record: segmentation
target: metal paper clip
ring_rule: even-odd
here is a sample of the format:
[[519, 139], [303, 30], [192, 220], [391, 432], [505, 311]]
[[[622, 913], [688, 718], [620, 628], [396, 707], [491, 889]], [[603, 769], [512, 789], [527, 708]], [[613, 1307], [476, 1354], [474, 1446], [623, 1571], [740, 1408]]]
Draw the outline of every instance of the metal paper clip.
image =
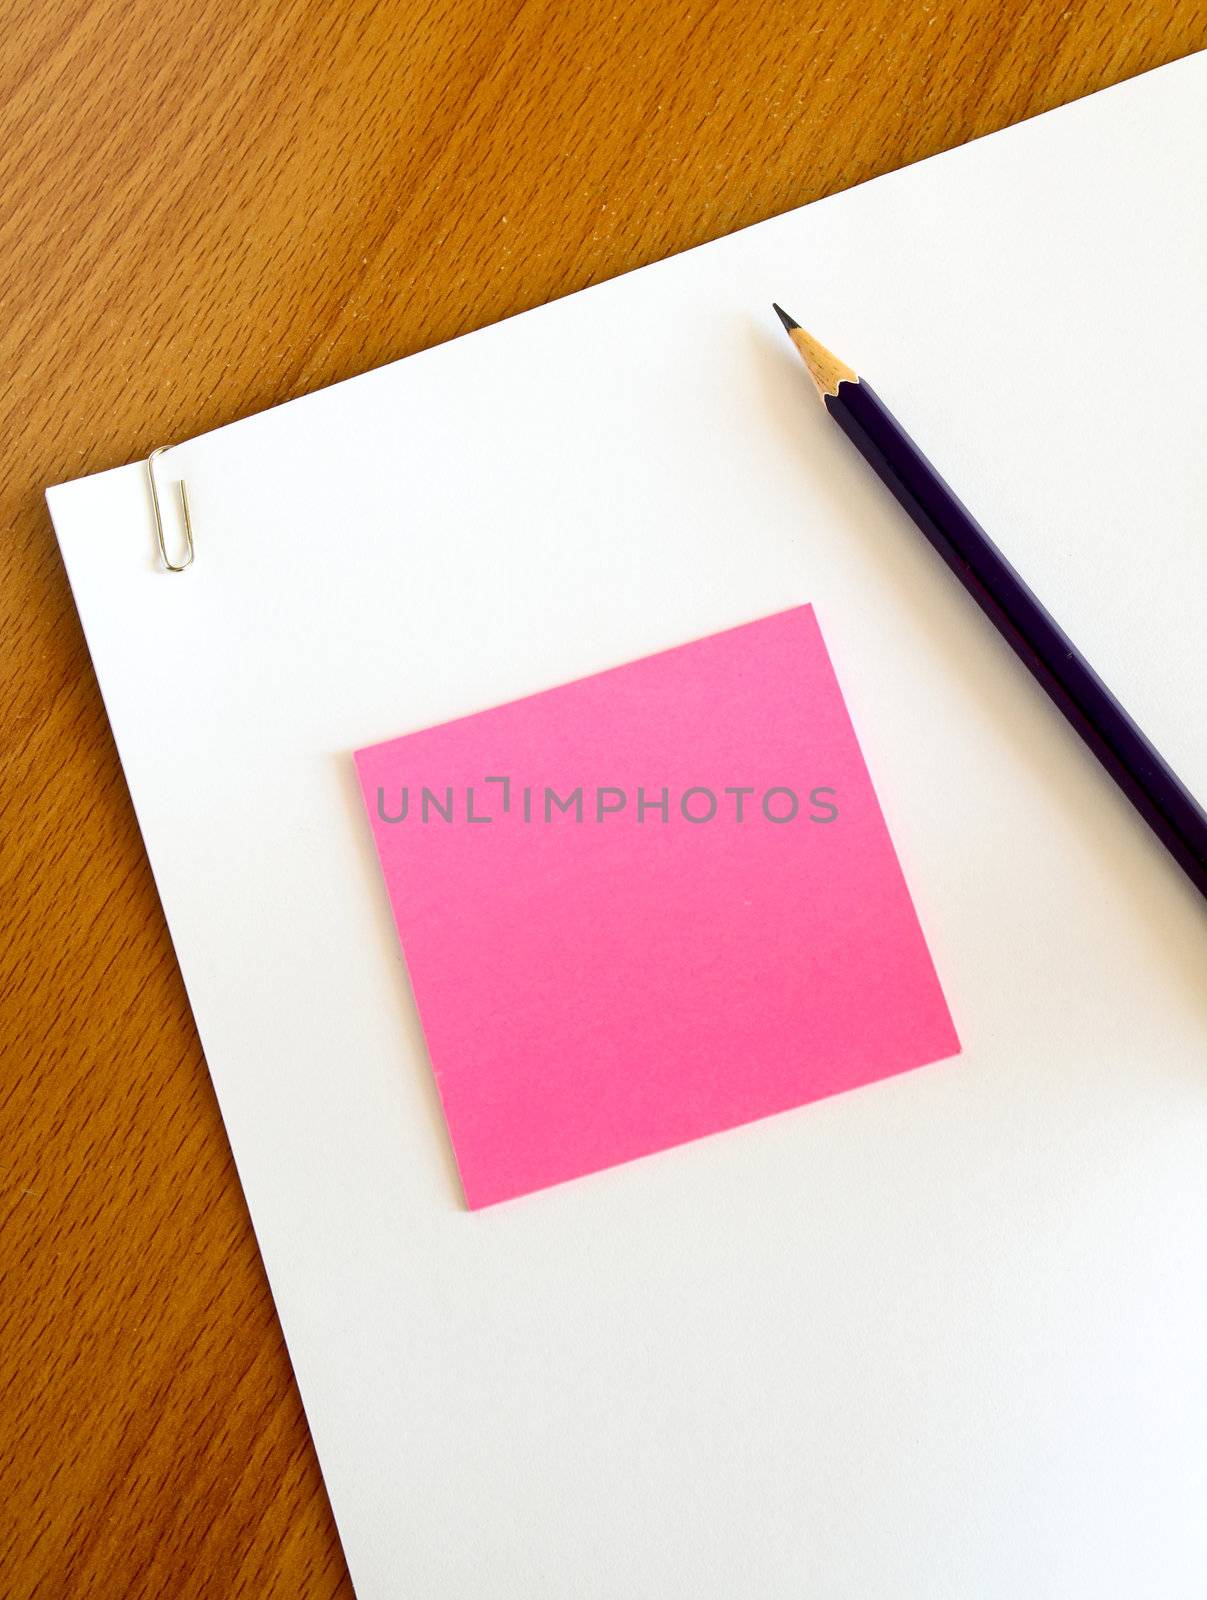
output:
[[183, 572], [194, 561], [194, 542], [186, 486], [182, 479], [178, 484], [182, 509], [186, 551], [185, 558], [181, 563], [174, 563], [168, 556], [154, 467], [155, 460], [171, 447], [164, 445], [151, 451], [146, 463], [154, 516], [159, 552], [165, 568], [168, 572]]

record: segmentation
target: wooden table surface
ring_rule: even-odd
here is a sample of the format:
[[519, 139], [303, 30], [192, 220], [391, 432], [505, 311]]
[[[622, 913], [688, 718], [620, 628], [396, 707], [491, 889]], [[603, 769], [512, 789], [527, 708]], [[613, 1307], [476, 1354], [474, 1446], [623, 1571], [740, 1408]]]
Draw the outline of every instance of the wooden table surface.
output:
[[6, 1596], [330, 1597], [352, 1591], [168, 936], [42, 498], [44, 485], [111, 466], [991, 131], [1207, 45], [1207, 5], [1196, 3], [828, 0], [592, 5], [582, 0], [419, 0], [392, 6], [349, 0], [190, 0], [167, 10], [141, 0], [4, 5], [0, 50], [0, 264], [4, 542], [0, 548], [0, 1050], [0, 1588]]

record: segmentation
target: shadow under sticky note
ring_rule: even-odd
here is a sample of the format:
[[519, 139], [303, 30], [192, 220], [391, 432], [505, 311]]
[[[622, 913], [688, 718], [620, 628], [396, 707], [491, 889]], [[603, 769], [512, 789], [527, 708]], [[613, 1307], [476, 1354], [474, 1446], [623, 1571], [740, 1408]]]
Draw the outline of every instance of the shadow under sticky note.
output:
[[797, 608], [490, 710], [358, 751], [355, 762], [468, 1204], [475, 1209], [792, 1108], [957, 1053], [960, 1046], [812, 608]]

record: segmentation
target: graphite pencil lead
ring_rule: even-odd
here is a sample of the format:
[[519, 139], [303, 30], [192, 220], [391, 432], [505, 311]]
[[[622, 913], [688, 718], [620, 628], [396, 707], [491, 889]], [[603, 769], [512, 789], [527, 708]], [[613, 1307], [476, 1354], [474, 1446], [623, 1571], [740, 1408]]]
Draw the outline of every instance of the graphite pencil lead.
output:
[[773, 303], [773, 309], [776, 313], [786, 331], [791, 334], [793, 330], [800, 326], [797, 322], [776, 303]]

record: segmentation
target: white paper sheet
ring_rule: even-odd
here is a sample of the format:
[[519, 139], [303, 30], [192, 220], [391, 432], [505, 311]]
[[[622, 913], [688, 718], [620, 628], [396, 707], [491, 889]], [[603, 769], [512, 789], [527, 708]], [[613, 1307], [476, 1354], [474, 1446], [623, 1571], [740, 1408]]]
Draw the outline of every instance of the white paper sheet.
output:
[[[731, 1600], [1191, 1596], [1207, 1593], [1207, 1040], [1203, 913], [1188, 884], [829, 421], [769, 310], [773, 297], [870, 377], [1194, 789], [1207, 793], [1207, 694], [1201, 649], [1207, 503], [1201, 376], [1207, 368], [1207, 56], [1199, 56], [837, 197], [193, 441], [162, 460], [163, 482], [187, 478], [198, 539], [195, 568], [179, 578], [158, 570], [142, 464], [52, 489], [50, 506], [203, 1040], [360, 1600]], [[464, 1210], [348, 754], [358, 747], [811, 599], [816, 605], [966, 1049], [961, 1059], [473, 1216]]]

